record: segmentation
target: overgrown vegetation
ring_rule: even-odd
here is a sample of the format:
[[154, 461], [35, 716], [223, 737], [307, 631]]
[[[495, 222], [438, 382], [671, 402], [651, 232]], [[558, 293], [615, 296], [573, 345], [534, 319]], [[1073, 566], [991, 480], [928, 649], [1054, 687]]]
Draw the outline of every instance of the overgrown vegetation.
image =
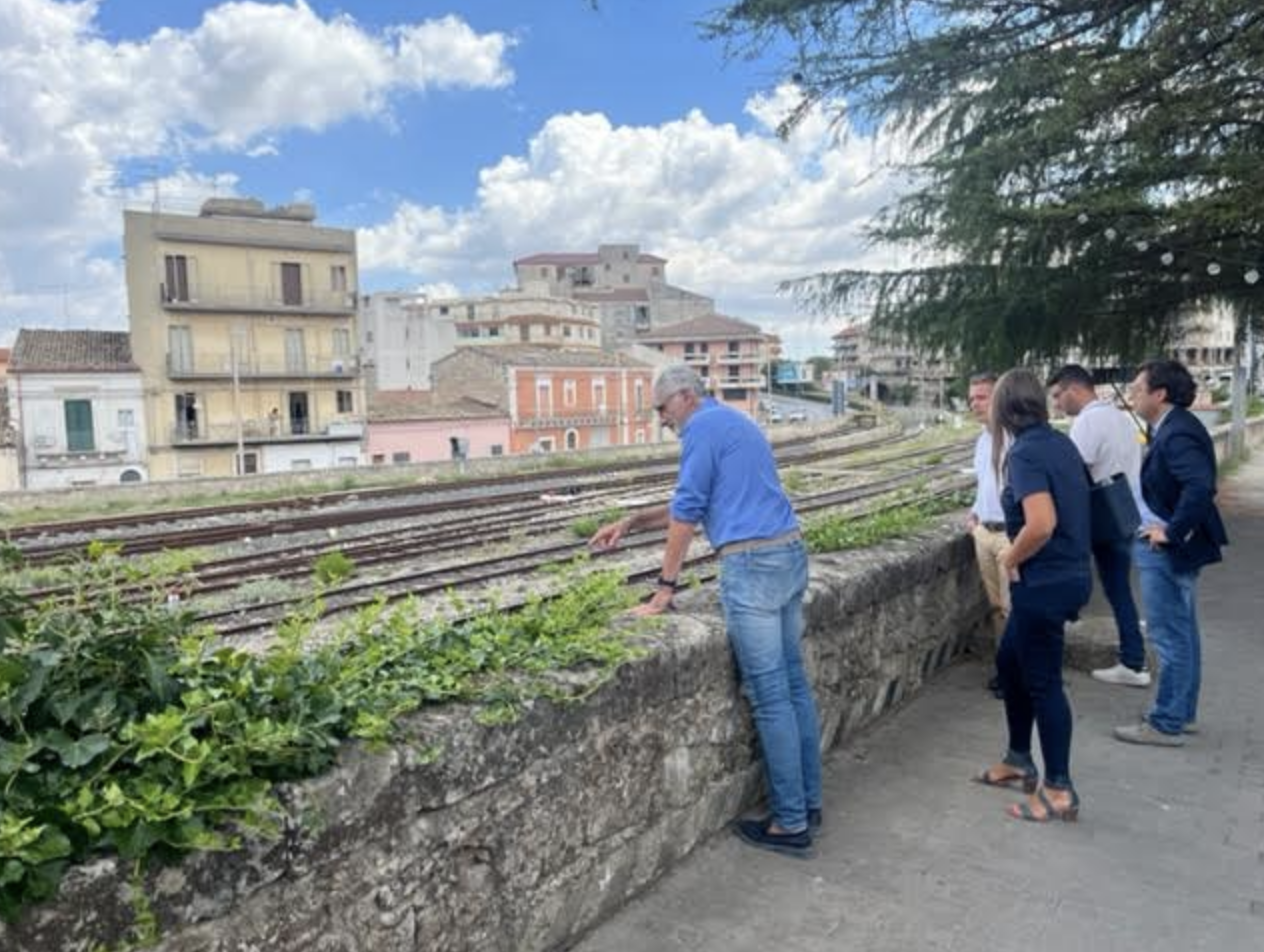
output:
[[356, 565], [353, 559], [340, 550], [333, 550], [318, 557], [313, 564], [313, 576], [317, 583], [323, 586], [333, 585], [354, 575], [356, 570]]
[[[571, 573], [555, 598], [535, 597], [517, 612], [489, 611], [458, 622], [421, 621], [416, 604], [371, 606], [319, 643], [309, 637], [321, 611], [317, 602], [284, 622], [272, 647], [251, 654], [225, 645], [181, 607], [164, 604], [165, 579], [153, 578], [154, 599], [140, 603], [124, 601], [121, 590], [135, 575], [115, 553], [100, 549], [79, 568], [77, 595], [68, 602], [36, 604], [0, 585], [0, 914], [11, 920], [32, 903], [52, 895], [67, 865], [111, 850], [133, 862], [184, 851], [234, 849], [245, 835], [275, 833], [282, 813], [273, 793], [275, 783], [310, 776], [329, 767], [344, 740], [442, 742], [442, 738], [410, 738], [400, 718], [425, 705], [453, 701], [479, 702], [488, 721], [510, 720], [524, 701], [540, 696], [565, 701], [592, 690], [638, 650], [609, 621], [633, 600], [618, 573]], [[582, 689], [549, 674], [559, 668], [585, 668]]]
[[616, 507], [604, 510], [600, 513], [584, 516], [571, 523], [570, 530], [576, 537], [587, 540], [602, 526], [622, 518], [625, 514], [625, 509]]
[[807, 521], [804, 527], [804, 536], [810, 551], [815, 553], [832, 552], [869, 547], [892, 538], [903, 537], [924, 528], [938, 515], [960, 509], [970, 501], [958, 492], [943, 496], [932, 496], [896, 504], [876, 512], [860, 516], [843, 513], [833, 513]]

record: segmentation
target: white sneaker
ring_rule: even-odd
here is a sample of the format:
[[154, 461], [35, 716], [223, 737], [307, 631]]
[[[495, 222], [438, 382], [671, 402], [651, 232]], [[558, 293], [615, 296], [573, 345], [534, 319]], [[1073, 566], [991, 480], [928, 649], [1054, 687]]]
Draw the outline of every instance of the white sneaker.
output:
[[1144, 670], [1138, 672], [1120, 663], [1108, 668], [1096, 669], [1091, 672], [1091, 676], [1095, 679], [1107, 683], [1142, 688], [1150, 686], [1151, 682], [1151, 676], [1149, 672]]

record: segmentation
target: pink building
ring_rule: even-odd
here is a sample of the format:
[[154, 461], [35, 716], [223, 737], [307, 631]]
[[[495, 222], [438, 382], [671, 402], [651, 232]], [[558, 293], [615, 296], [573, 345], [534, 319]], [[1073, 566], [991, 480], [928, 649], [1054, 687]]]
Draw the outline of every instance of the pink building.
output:
[[766, 387], [765, 366], [777, 353], [777, 339], [753, 324], [716, 314], [711, 314], [664, 327], [638, 336], [637, 343], [661, 351], [669, 363], [685, 363], [696, 369], [716, 399], [742, 410], [752, 416], [756, 415], [761, 391]]
[[507, 455], [510, 451], [509, 416], [501, 409], [466, 397], [442, 404], [436, 401], [431, 392], [403, 391], [379, 391], [370, 398], [367, 446], [367, 454], [371, 464], [376, 466], [451, 460], [460, 457], [470, 459]]

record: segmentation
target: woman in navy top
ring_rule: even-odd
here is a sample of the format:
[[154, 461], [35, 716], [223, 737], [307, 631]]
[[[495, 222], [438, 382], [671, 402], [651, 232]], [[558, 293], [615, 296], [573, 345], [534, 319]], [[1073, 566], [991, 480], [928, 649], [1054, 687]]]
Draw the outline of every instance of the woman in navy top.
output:
[[[1045, 388], [1033, 372], [1019, 367], [1003, 375], [994, 390], [990, 425], [1008, 535], [1013, 542], [1002, 560], [1010, 579], [1011, 613], [997, 653], [997, 667], [1005, 705], [1010, 744], [1002, 760], [988, 767], [976, 780], [991, 786], [1020, 787], [1030, 795], [1027, 802], [1011, 806], [1011, 817], [1041, 822], [1053, 819], [1076, 820], [1080, 804], [1069, 774], [1071, 714], [1062, 681], [1064, 623], [1077, 617], [1091, 593], [1089, 483], [1083, 462], [1071, 439], [1049, 427]], [[1031, 753], [1033, 723], [1039, 732], [1045, 769], [1043, 786]], [[1002, 461], [1000, 454], [1008, 442], [1010, 448]]]

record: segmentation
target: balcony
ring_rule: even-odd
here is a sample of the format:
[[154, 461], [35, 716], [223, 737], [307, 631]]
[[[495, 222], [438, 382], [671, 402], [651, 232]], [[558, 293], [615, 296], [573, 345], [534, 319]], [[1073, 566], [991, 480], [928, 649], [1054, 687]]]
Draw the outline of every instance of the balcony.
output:
[[168, 311], [189, 312], [285, 314], [320, 314], [347, 315], [355, 313], [357, 297], [356, 291], [317, 290], [305, 288], [287, 295], [269, 288], [206, 286], [190, 288], [184, 294], [169, 289], [165, 283], [159, 283], [160, 305]]
[[711, 359], [711, 355], [707, 353], [686, 353], [683, 358], [685, 364], [692, 366], [705, 366], [709, 364]]
[[708, 386], [718, 389], [733, 389], [742, 388], [763, 390], [766, 386], [766, 379], [764, 375], [745, 375], [734, 377], [719, 377], [711, 378], [708, 382]]
[[554, 415], [547, 416], [529, 415], [522, 416], [513, 424], [520, 429], [561, 429], [583, 427], [599, 427], [620, 425], [623, 421], [619, 414], [610, 412], [600, 413], [589, 412], [570, 415], [563, 413], [559, 414], [555, 411]]
[[[249, 445], [288, 442], [317, 442], [359, 440], [364, 434], [364, 423], [362, 419], [341, 416], [326, 422], [313, 420], [301, 421], [271, 421], [265, 418], [243, 418], [241, 425], [242, 442]], [[200, 446], [231, 446], [237, 443], [237, 427], [235, 422], [211, 424], [175, 424], [169, 431], [170, 445], [179, 447]]]
[[[359, 359], [353, 355], [342, 356], [320, 355], [299, 360], [280, 357], [273, 358], [255, 357], [237, 359], [237, 375], [240, 380], [296, 379], [353, 379], [359, 375]], [[233, 375], [233, 363], [230, 354], [196, 354], [191, 357], [167, 353], [167, 376], [173, 380], [190, 380], [231, 379]]]
[[712, 356], [713, 361], [717, 364], [727, 366], [747, 364], [758, 364], [763, 363], [764, 359], [762, 355], [756, 352], [745, 353], [723, 352]]

